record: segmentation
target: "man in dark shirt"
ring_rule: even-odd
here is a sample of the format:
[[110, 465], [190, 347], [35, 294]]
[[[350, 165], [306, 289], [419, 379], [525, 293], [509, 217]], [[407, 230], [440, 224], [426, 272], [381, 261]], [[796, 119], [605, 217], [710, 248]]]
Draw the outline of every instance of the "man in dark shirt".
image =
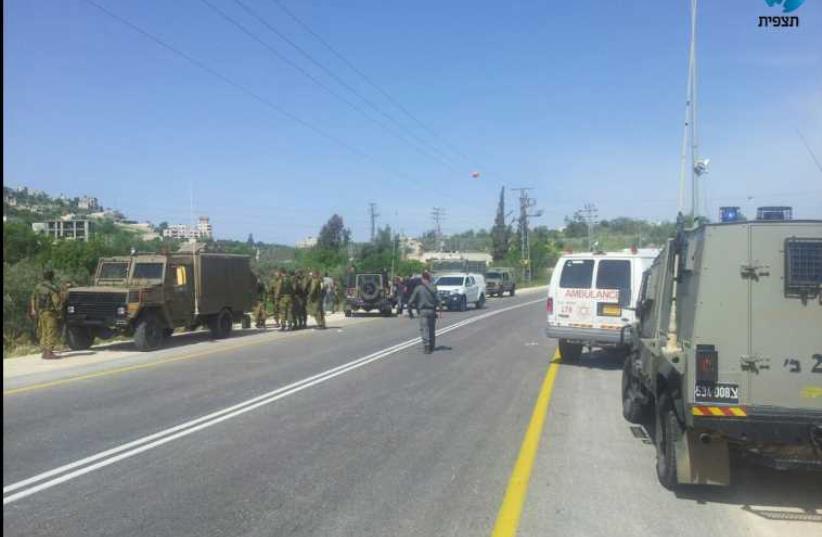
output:
[[422, 279], [419, 285], [415, 287], [409, 299], [409, 310], [416, 307], [420, 320], [420, 329], [423, 345], [423, 350], [425, 354], [431, 354], [435, 347], [435, 337], [436, 323], [439, 299], [436, 287], [432, 282], [430, 273], [426, 271], [422, 275]]

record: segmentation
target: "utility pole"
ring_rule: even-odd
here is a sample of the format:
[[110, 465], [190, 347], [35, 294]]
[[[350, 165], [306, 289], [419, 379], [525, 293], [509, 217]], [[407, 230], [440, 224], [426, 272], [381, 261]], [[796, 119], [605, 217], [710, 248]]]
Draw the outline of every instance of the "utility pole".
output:
[[532, 272], [530, 254], [529, 227], [528, 222], [529, 218], [538, 217], [542, 215], [542, 210], [528, 212], [537, 204], [536, 199], [530, 197], [528, 192], [534, 188], [513, 188], [512, 190], [520, 192], [519, 203], [520, 201], [520, 217], [517, 219], [519, 227], [521, 256], [521, 263], [523, 267], [523, 280], [530, 281], [532, 277]]
[[370, 239], [372, 243], [375, 239], [376, 233], [376, 220], [379, 215], [377, 211], [377, 207], [376, 203], [372, 202], [369, 205], [370, 222], [371, 228]]
[[598, 210], [594, 204], [590, 203], [586, 203], [583, 209], [580, 211], [584, 216], [587, 225], [588, 233], [587, 232], [588, 250], [590, 251], [593, 246], [593, 231], [595, 226], [598, 222]]
[[445, 216], [445, 209], [438, 207], [434, 207], [432, 210], [431, 215], [435, 225], [436, 238], [438, 251], [442, 250], [442, 234], [441, 223]]

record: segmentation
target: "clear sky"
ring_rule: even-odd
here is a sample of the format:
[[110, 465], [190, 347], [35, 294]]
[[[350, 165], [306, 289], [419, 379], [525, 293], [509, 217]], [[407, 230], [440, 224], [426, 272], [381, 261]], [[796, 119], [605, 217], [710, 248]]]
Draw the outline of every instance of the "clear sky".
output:
[[[268, 28], [234, 0], [95, 0], [102, 6], [190, 56], [237, 85], [222, 81], [98, 10], [85, 0], [5, 0], [4, 5], [4, 184], [29, 186], [67, 195], [93, 194], [137, 220], [189, 222], [192, 185], [195, 213], [210, 215], [218, 237], [244, 239], [250, 231], [260, 240], [290, 243], [313, 234], [333, 212], [340, 212], [358, 240], [368, 239], [368, 202], [379, 204], [379, 222], [415, 235], [431, 227], [431, 207], [446, 208], [445, 233], [492, 225], [499, 187], [530, 186], [545, 215], [534, 222], [555, 226], [585, 202], [596, 203], [603, 219], [623, 215], [659, 220], [675, 217], [687, 66], [688, 0], [605, 2], [378, 0], [314, 1], [278, 0], [431, 130], [419, 126], [293, 20], [272, 0], [239, 0], [268, 23]], [[760, 0], [709, 0], [700, 2], [698, 49], [701, 154], [712, 159], [706, 186], [711, 216], [720, 204], [740, 205], [750, 214], [756, 205], [789, 203], [798, 217], [822, 217], [822, 175], [798, 133], [822, 161], [822, 1], [808, 0], [797, 12], [800, 28], [758, 28], [757, 17], [781, 12]], [[269, 30], [275, 28], [335, 75], [331, 76]], [[207, 1], [269, 46], [264, 46], [207, 5]], [[269, 50], [288, 58], [319, 84]]]

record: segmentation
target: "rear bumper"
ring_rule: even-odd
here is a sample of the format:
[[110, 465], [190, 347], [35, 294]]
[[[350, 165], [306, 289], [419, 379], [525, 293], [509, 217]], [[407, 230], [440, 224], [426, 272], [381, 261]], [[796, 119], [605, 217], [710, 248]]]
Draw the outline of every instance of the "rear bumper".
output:
[[745, 408], [748, 416], [739, 418], [698, 416], [693, 417], [693, 426], [718, 432], [730, 440], [741, 443], [766, 444], [799, 445], [815, 446], [822, 451], [822, 411], [749, 406]]
[[[550, 325], [546, 325], [545, 332], [547, 337], [557, 339], [565, 339], [570, 341], [591, 344], [596, 344], [600, 346], [615, 346], [620, 344], [620, 330], [615, 330], [592, 328], [573, 327]], [[628, 343], [627, 339], [624, 343]]]

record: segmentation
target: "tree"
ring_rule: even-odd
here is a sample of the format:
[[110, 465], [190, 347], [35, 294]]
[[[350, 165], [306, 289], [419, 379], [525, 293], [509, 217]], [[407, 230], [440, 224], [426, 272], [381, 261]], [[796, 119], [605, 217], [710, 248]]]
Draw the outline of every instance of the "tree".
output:
[[345, 228], [342, 217], [335, 213], [321, 229], [317, 243], [318, 248], [337, 251], [346, 246], [350, 240], [350, 230]]
[[492, 245], [492, 254], [494, 261], [499, 261], [506, 258], [510, 247], [510, 241], [511, 231], [510, 226], [506, 223], [505, 202], [505, 188], [502, 186], [495, 221], [491, 231]]

